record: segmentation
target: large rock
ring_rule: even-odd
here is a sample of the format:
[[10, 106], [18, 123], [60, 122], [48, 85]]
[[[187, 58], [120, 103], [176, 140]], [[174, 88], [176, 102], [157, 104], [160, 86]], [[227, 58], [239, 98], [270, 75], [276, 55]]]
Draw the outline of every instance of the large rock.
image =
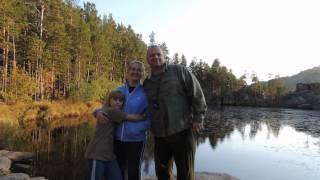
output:
[[29, 159], [33, 157], [34, 156], [33, 153], [27, 152], [17, 152], [4, 150], [0, 150], [0, 156], [4, 156], [9, 158], [12, 161], [20, 161], [24, 159]]
[[19, 163], [15, 163], [12, 165], [15, 169], [16, 168], [24, 170], [30, 169], [32, 166], [31, 164], [25, 164]]
[[11, 162], [12, 161], [8, 158], [3, 156], [1, 157], [0, 158], [0, 170], [1, 174], [6, 174], [10, 172]]
[[223, 173], [213, 173], [204, 172], [200, 173], [196, 173], [196, 180], [239, 180], [239, 179], [230, 175]]
[[[206, 172], [202, 172], [200, 173], [196, 173], [196, 178], [194, 179], [199, 180], [239, 180], [239, 178], [234, 177], [230, 175], [223, 173], [212, 173]], [[157, 178], [155, 177], [147, 176], [142, 179], [144, 180], [157, 180]]]
[[13, 174], [9, 174], [4, 176], [0, 176], [0, 180], [47, 180], [46, 178], [42, 177], [36, 177], [30, 178], [29, 175], [28, 175], [24, 173], [11, 173]]
[[30, 180], [30, 178], [27, 174], [21, 173], [12, 173], [14, 174], [10, 174], [0, 177], [0, 180]]
[[284, 96], [284, 105], [285, 107], [303, 109], [310, 109], [319, 110], [320, 108], [320, 93], [311, 91], [307, 91], [306, 90], [302, 91], [296, 92]]
[[[42, 177], [38, 177], [30, 178], [29, 175], [28, 175], [24, 173], [15, 173], [9, 174], [12, 161], [20, 161], [32, 158], [33, 156], [33, 154], [28, 152], [16, 152], [4, 150], [0, 150], [0, 180], [46, 180], [46, 178]], [[14, 164], [18, 167], [27, 169], [31, 167], [30, 165], [22, 164]]]
[[46, 178], [42, 177], [33, 177], [35, 178], [31, 178], [31, 180], [48, 180]]
[[8, 150], [0, 150], [0, 157], [3, 156], [9, 152]]

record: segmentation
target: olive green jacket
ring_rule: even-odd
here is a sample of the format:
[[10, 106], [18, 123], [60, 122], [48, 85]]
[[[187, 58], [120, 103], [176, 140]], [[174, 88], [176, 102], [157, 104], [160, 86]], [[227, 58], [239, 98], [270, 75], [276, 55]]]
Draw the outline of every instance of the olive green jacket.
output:
[[151, 76], [144, 81], [144, 88], [148, 98], [149, 110], [151, 117], [151, 130], [156, 137], [163, 137], [177, 133], [191, 127], [192, 122], [202, 122], [204, 118], [204, 114], [207, 107], [201, 87], [196, 77], [183, 66], [177, 65], [165, 65], [164, 72], [158, 76]]

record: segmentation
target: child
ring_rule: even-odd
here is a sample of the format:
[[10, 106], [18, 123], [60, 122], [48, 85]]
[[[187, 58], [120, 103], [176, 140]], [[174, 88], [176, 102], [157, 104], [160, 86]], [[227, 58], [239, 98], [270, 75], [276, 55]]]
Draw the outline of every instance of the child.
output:
[[93, 138], [90, 142], [86, 150], [85, 157], [89, 163], [89, 180], [122, 180], [121, 172], [115, 157], [113, 148], [114, 140], [113, 138], [114, 134], [114, 123], [119, 123], [124, 120], [140, 120], [144, 119], [144, 115], [134, 114], [128, 114], [121, 111], [123, 104], [125, 98], [121, 91], [117, 90], [111, 92], [104, 102], [102, 110], [111, 122], [103, 123], [97, 121], [95, 134]]

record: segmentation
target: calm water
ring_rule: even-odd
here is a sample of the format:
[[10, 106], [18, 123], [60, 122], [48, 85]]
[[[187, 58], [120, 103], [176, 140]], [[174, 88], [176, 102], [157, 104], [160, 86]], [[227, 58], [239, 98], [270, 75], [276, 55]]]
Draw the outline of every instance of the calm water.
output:
[[[318, 180], [320, 176], [320, 112], [283, 109], [228, 107], [221, 111], [210, 110], [206, 118], [205, 129], [198, 138], [195, 169], [199, 172], [222, 172], [230, 174], [244, 180], [282, 180], [286, 179], [295, 180]], [[34, 176], [45, 176], [52, 180], [72, 180], [85, 179], [86, 165], [83, 156], [86, 146], [94, 130], [93, 121], [85, 117], [78, 119], [68, 119], [46, 123], [42, 126], [28, 127], [24, 125], [19, 129], [8, 124], [0, 124], [0, 148], [35, 152], [36, 156], [32, 163], [33, 167], [29, 169], [23, 169], [15, 167], [14, 171], [21, 172], [26, 172]], [[154, 165], [152, 155], [152, 144], [145, 150], [145, 157], [143, 174], [154, 175]]]

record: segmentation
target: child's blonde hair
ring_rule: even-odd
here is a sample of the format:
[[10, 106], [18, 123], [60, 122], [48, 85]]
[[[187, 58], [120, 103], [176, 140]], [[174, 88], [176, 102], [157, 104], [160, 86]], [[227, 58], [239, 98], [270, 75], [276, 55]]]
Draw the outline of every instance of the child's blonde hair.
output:
[[123, 102], [122, 107], [124, 106], [125, 98], [124, 94], [119, 90], [113, 90], [115, 91], [111, 91], [106, 97], [103, 103], [103, 106], [106, 107], [110, 107], [110, 100], [113, 99], [119, 99]]

